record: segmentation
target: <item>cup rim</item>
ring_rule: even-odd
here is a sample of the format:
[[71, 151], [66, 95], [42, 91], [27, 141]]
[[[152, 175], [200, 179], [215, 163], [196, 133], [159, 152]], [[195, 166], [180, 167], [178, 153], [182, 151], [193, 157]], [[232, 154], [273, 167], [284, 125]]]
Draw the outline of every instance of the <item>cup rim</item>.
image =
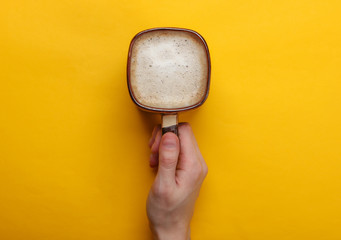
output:
[[[210, 53], [206, 42], [202, 36], [197, 32], [193, 30], [184, 28], [166, 27], [162, 28], [153, 28], [144, 30], [136, 34], [130, 43], [128, 54], [127, 71], [127, 83], [130, 96], [134, 103], [140, 108], [146, 111], [164, 113], [173, 113], [193, 109], [198, 107], [202, 105], [206, 100], [208, 96], [210, 86], [211, 68]], [[178, 108], [161, 108], [148, 106], [143, 104], [138, 101], [134, 95], [131, 84], [130, 79], [130, 70], [132, 51], [135, 41], [142, 35], [146, 33], [152, 32], [155, 31], [175, 31], [188, 32], [196, 36], [201, 42], [205, 48], [206, 52], [207, 62], [207, 76], [206, 91], [205, 95], [201, 99], [201, 100], [194, 104], [189, 106]]]

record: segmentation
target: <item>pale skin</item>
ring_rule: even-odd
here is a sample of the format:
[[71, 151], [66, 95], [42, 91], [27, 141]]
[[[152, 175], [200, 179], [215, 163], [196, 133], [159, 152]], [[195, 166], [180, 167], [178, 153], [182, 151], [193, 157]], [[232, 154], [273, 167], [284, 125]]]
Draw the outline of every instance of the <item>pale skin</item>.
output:
[[160, 127], [156, 126], [153, 131], [149, 144], [152, 153], [149, 162], [151, 167], [157, 170], [155, 180], [150, 190], [147, 201], [147, 213], [152, 233], [155, 240], [186, 240], [190, 239], [190, 224], [193, 214], [195, 202], [198, 197], [202, 183], [207, 174], [208, 168], [201, 154], [192, 130], [188, 123], [181, 123], [178, 128], [179, 134], [179, 139], [174, 133], [167, 133], [162, 136]]

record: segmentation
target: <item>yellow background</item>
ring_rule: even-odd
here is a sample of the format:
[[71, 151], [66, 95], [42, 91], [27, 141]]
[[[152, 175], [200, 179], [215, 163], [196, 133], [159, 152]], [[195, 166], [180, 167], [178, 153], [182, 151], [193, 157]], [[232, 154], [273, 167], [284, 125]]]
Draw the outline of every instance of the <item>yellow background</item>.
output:
[[187, 1], [183, 0], [163, 1], [60, 0], [56, 1], [28, 0], [6, 0], [1, 2], [0, 19], [0, 54], [0, 240], [65, 239], [150, 239], [145, 209], [145, 200], [154, 176], [148, 165], [149, 151], [147, 144], [153, 125], [159, 122], [159, 116], [141, 112], [136, 108], [129, 97], [126, 84], [126, 62], [129, 42], [136, 33], [147, 28], [168, 26], [194, 29], [204, 36], [210, 49], [212, 61], [212, 80], [210, 95], [207, 101], [200, 109], [179, 115], [181, 121], [189, 121], [192, 125], [200, 147], [209, 167], [209, 173], [201, 191], [192, 223], [192, 239], [233, 239], [298, 239], [341, 239], [341, 112], [341, 2], [336, 0], [230, 1]]

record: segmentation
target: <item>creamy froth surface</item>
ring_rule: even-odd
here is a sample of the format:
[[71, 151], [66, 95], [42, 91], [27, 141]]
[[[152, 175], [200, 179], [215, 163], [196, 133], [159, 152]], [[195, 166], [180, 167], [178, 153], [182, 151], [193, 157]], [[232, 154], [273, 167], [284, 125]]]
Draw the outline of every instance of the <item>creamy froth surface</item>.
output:
[[146, 106], [150, 107], [171, 109], [174, 108], [181, 108], [191, 106], [200, 102], [206, 95], [208, 67], [208, 62], [206, 50], [204, 45], [199, 37], [189, 32], [165, 30], [161, 31], [153, 31], [143, 34], [136, 39], [133, 46], [131, 54], [130, 73], [130, 82], [132, 91], [137, 101]]

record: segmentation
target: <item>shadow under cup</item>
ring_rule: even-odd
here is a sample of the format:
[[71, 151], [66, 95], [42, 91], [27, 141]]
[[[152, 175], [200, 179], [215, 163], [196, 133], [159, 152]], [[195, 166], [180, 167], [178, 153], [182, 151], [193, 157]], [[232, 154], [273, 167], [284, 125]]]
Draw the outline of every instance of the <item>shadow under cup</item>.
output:
[[135, 104], [143, 110], [162, 113], [162, 133], [173, 132], [177, 135], [177, 112], [193, 109], [202, 105], [207, 98], [209, 90], [210, 78], [210, 57], [207, 45], [203, 37], [196, 32], [192, 30], [176, 28], [156, 28], [143, 31], [137, 34], [132, 40], [130, 44], [128, 59], [127, 70], [128, 89], [131, 97]]

